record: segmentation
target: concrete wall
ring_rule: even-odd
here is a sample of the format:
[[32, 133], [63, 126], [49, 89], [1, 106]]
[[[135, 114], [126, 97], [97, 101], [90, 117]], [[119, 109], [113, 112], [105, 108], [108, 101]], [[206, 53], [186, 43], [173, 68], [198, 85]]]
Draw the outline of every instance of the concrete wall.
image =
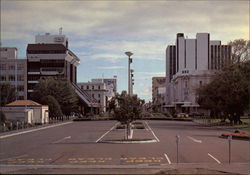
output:
[[209, 50], [209, 34], [207, 33], [197, 33], [196, 37], [197, 43], [197, 70], [208, 70], [208, 66]]
[[189, 70], [195, 70], [195, 58], [196, 52], [195, 52], [196, 50], [195, 49], [196, 39], [186, 39], [186, 69]]
[[179, 72], [184, 69], [185, 59], [185, 41], [184, 37], [179, 37], [178, 39], [179, 45], [177, 49], [177, 50], [179, 54], [179, 69], [178, 73]]

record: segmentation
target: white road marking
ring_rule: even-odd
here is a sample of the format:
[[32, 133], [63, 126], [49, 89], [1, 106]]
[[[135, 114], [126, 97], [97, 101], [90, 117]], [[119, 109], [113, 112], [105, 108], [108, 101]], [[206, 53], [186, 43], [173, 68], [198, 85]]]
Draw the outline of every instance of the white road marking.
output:
[[118, 121], [112, 128], [105, 133], [98, 139], [96, 140], [96, 144], [97, 143], [106, 135], [115, 128], [118, 123]]
[[216, 158], [210, 154], [208, 152], [208, 156], [209, 156], [213, 159], [219, 164], [221, 164], [221, 162]]
[[27, 157], [29, 155], [26, 154], [24, 155], [22, 155], [8, 158], [2, 159], [0, 159], [0, 161], [5, 161], [6, 160], [18, 158]]
[[61, 139], [54, 142], [52, 143], [58, 143], [64, 140], [72, 138], [70, 137], [72, 136], [69, 136], [65, 137]]
[[34, 129], [29, 130], [15, 133], [7, 135], [0, 136], [0, 139], [6, 138], [14, 136], [23, 134], [37, 131], [46, 129], [55, 127], [64, 125], [69, 124], [74, 122], [66, 122], [64, 123], [58, 124], [44, 127], [40, 128]]
[[171, 162], [169, 158], [166, 153], [164, 155], [167, 160], [170, 165], [171, 163]]
[[202, 143], [202, 140], [198, 140], [190, 136], [187, 136], [188, 138], [197, 143]]
[[148, 124], [149, 123], [145, 122], [151, 132], [157, 141], [157, 142], [161, 142], [160, 141], [155, 134]]

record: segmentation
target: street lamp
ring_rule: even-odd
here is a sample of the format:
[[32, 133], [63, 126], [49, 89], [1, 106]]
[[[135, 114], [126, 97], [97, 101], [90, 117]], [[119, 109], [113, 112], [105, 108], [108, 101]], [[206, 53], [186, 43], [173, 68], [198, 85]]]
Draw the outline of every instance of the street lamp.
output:
[[132, 69], [130, 70], [131, 74], [131, 93], [133, 96], [133, 91], [134, 79], [133, 80], [134, 74], [133, 75], [134, 70]]
[[130, 71], [130, 65], [132, 62], [132, 58], [129, 58], [134, 54], [132, 52], [128, 51], [124, 53], [128, 56], [128, 94], [131, 95], [131, 81], [130, 78], [131, 80]]

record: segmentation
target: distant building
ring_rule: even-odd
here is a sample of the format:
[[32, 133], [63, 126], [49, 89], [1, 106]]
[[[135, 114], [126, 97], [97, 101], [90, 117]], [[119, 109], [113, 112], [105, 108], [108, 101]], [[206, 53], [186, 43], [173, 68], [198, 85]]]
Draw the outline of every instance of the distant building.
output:
[[166, 77], [153, 77], [152, 80], [152, 104], [154, 109], [152, 109], [156, 111], [154, 112], [164, 112], [163, 109], [164, 104], [165, 106], [165, 97], [166, 81]]
[[[92, 82], [81, 82], [77, 83], [78, 87], [84, 92], [87, 92], [91, 98], [91, 103], [95, 101], [93, 100], [97, 101], [98, 105], [98, 108], [94, 109], [95, 111], [91, 111], [97, 113], [102, 112], [106, 112], [107, 104], [107, 100], [106, 95], [108, 91], [104, 82], [94, 81]], [[98, 111], [95, 110], [99, 109]]]
[[212, 78], [217, 71], [222, 69], [222, 68], [231, 64], [231, 46], [227, 45], [221, 45], [221, 41], [214, 40], [210, 40], [210, 33], [197, 33], [196, 38], [194, 39], [189, 39], [185, 38], [183, 33], [178, 33], [177, 36], [175, 45], [169, 45], [166, 50], [166, 76], [167, 80], [166, 91], [166, 103], [165, 107], [169, 110], [173, 110], [174, 109], [178, 112], [185, 112], [187, 113], [198, 110], [202, 110], [197, 103], [197, 98], [196, 89], [202, 85], [208, 83]]
[[48, 123], [49, 121], [49, 110], [47, 105], [42, 105], [31, 100], [17, 100], [13, 102], [12, 102], [1, 108], [1, 109], [5, 115], [7, 120], [15, 122], [16, 121], [33, 124], [41, 124]]
[[27, 60], [25, 59], [21, 59], [17, 58], [17, 48], [13, 47], [1, 47], [0, 50], [0, 83], [9, 83], [13, 86], [15, 87], [17, 95], [16, 98], [20, 100], [27, 99]]
[[90, 81], [95, 82], [101, 82], [105, 83], [106, 89], [109, 91], [106, 94], [107, 97], [110, 98], [114, 96], [115, 94], [116, 92], [117, 94], [117, 78], [115, 75], [114, 78], [99, 78], [93, 79]]

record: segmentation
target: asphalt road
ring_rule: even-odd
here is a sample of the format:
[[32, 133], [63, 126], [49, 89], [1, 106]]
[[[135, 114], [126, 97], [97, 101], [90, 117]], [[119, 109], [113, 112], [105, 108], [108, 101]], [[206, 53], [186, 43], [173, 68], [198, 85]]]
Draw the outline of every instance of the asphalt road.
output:
[[74, 167], [85, 167], [94, 170], [102, 167], [123, 166], [129, 169], [135, 168], [140, 169], [148, 173], [152, 171], [145, 171], [145, 167], [172, 167], [177, 165], [177, 150], [176, 135], [180, 136], [178, 151], [178, 166], [204, 166], [208, 165], [222, 167], [231, 167], [233, 172], [239, 171], [233, 167], [237, 167], [243, 166], [241, 173], [250, 172], [250, 167], [249, 163], [250, 159], [250, 145], [249, 141], [243, 140], [232, 140], [231, 145], [231, 166], [229, 166], [229, 144], [227, 139], [217, 137], [225, 131], [213, 128], [203, 127], [192, 122], [162, 121], [145, 121], [146, 130], [134, 130], [134, 136], [143, 138], [145, 134], [157, 142], [153, 143], [119, 144], [101, 142], [116, 135], [122, 134], [125, 131], [113, 129], [117, 121], [87, 121], [85, 122], [70, 122], [63, 125], [11, 136], [0, 137], [0, 169], [2, 173], [7, 172], [11, 172], [12, 169], [18, 172], [29, 173], [30, 170], [22, 171], [26, 167], [38, 168], [45, 167], [53, 169], [53, 167], [63, 167], [67, 169]]

